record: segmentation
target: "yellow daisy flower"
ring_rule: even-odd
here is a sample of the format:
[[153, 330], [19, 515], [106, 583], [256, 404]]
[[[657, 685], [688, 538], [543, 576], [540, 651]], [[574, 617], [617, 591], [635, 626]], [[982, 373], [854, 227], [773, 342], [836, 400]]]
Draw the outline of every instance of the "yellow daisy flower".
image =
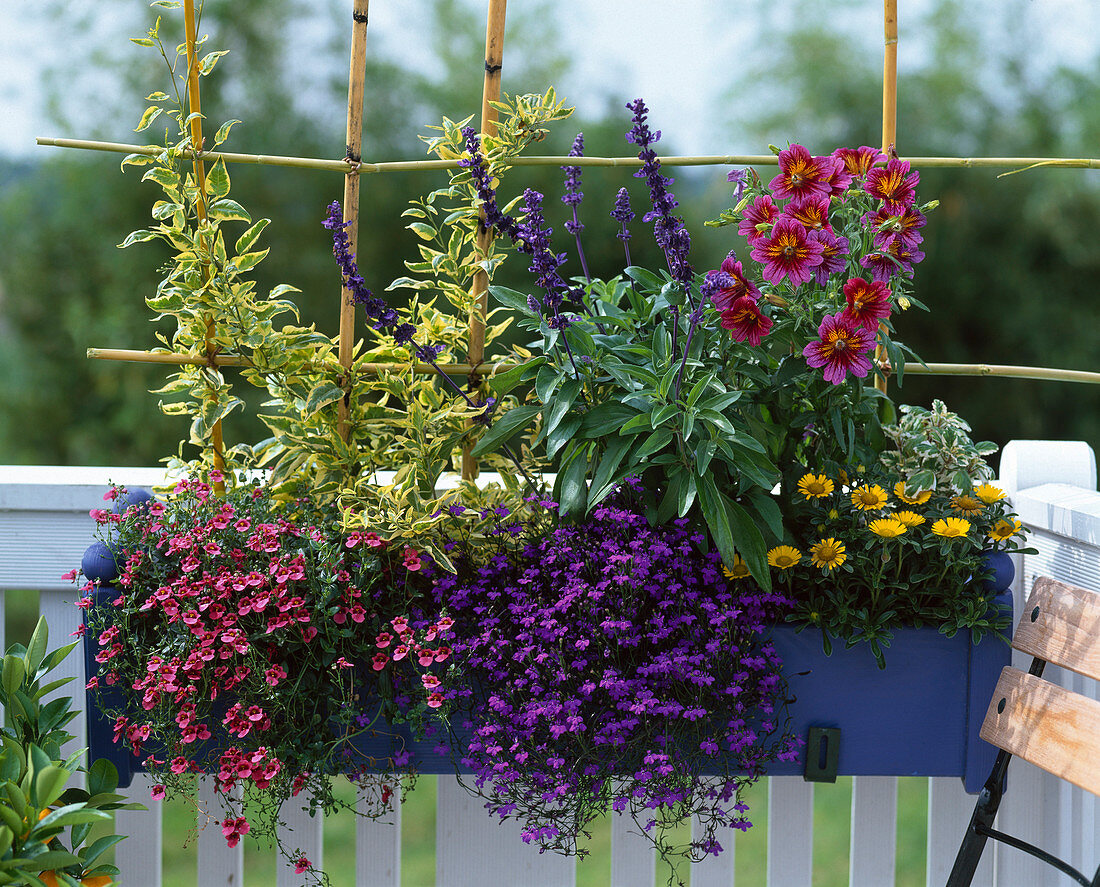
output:
[[989, 538], [1001, 541], [1009, 539], [1011, 536], [1022, 533], [1022, 526], [1019, 520], [1014, 520], [1000, 519], [989, 532]]
[[906, 495], [905, 482], [901, 481], [894, 485], [894, 494], [903, 502], [910, 505], [921, 505], [927, 502], [932, 495], [932, 491], [928, 490], [921, 490], [912, 496]]
[[952, 508], [961, 514], [968, 516], [972, 516], [980, 513], [985, 507], [981, 501], [973, 496], [962, 494], [952, 498], [951, 503]]
[[878, 485], [863, 484], [851, 491], [851, 500], [854, 507], [860, 510], [877, 510], [886, 506], [888, 500], [886, 492]]
[[969, 521], [959, 518], [950, 517], [945, 519], [941, 519], [934, 522], [931, 529], [934, 534], [947, 538], [952, 538], [965, 536], [969, 532], [971, 525]]
[[811, 472], [803, 476], [798, 483], [798, 489], [808, 500], [812, 498], [821, 498], [830, 495], [834, 490], [835, 486], [833, 481], [823, 474], [817, 476]]
[[913, 511], [907, 510], [897, 512], [892, 516], [907, 527], [911, 527], [918, 526], [926, 522], [926, 519], [921, 515]]
[[810, 553], [811, 561], [814, 566], [824, 567], [827, 571], [842, 565], [846, 559], [845, 546], [835, 538], [821, 539], [811, 547]]
[[999, 488], [989, 484], [983, 484], [974, 490], [975, 495], [985, 504], [992, 504], [1005, 498], [1005, 492]]
[[883, 518], [872, 521], [868, 524], [868, 529], [873, 533], [885, 539], [891, 538], [895, 538], [907, 532], [908, 526], [900, 520], [892, 517], [893, 518]]
[[791, 546], [781, 545], [768, 551], [768, 562], [770, 566], [776, 567], [782, 570], [787, 570], [797, 565], [800, 561], [802, 556], [799, 550]]
[[750, 572], [741, 555], [735, 555], [733, 564], [730, 568], [723, 565], [722, 570], [726, 578], [737, 580], [750, 576]]

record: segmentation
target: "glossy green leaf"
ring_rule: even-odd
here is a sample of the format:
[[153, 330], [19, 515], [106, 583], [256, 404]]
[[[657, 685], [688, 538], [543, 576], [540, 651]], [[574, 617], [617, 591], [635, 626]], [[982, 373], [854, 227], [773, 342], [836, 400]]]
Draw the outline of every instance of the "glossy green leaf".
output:
[[534, 405], [524, 405], [512, 409], [495, 419], [489, 429], [472, 449], [472, 455], [479, 456], [492, 451], [500, 444], [504, 442], [514, 433], [526, 425], [541, 411], [542, 407]]

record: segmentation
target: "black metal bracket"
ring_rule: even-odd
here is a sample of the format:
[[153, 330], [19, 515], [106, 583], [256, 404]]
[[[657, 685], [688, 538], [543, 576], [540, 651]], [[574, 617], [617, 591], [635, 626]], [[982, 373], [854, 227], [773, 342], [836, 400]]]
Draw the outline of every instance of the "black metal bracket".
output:
[[840, 728], [812, 726], [808, 729], [804, 780], [810, 782], [821, 782], [836, 783], [841, 733]]

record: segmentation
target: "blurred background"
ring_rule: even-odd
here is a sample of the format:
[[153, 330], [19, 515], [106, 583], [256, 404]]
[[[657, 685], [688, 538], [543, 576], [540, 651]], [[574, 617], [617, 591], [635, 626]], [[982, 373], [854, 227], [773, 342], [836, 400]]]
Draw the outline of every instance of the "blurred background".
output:
[[[157, 137], [133, 132], [147, 93], [166, 87], [167, 71], [157, 54], [127, 41], [146, 32], [156, 13], [140, 0], [107, 0], [90, 7], [47, 0], [0, 7], [0, 257], [0, 463], [151, 465], [176, 451], [185, 420], [162, 416], [150, 391], [163, 383], [163, 369], [84, 359], [86, 347], [151, 348], [157, 327], [145, 305], [167, 256], [153, 243], [117, 250], [128, 231], [146, 226], [156, 188], [119, 169], [120, 156], [33, 146], [36, 134], [145, 143]], [[551, 84], [579, 110], [545, 142], [545, 153], [565, 153], [577, 131], [584, 131], [589, 155], [628, 155], [626, 101], [642, 95], [651, 107], [651, 126], [664, 130], [660, 153], [767, 153], [767, 146], [800, 142], [816, 153], [881, 141], [882, 5], [876, 0], [746, 0], [737, 4], [526, 0], [510, 7], [502, 80], [506, 93], [541, 91]], [[1096, 333], [1100, 310], [1100, 172], [1042, 168], [998, 179], [999, 169], [922, 170], [921, 199], [942, 202], [925, 229], [926, 260], [917, 271], [917, 295], [933, 309], [896, 317], [898, 336], [929, 362], [998, 363], [1100, 370]], [[900, 0], [898, 151], [903, 155], [1100, 157], [1100, 10], [1086, 0]], [[240, 117], [227, 150], [333, 158], [343, 157], [349, 0], [206, 0], [202, 27], [211, 48], [232, 50], [204, 82], [203, 108], [210, 133], [226, 118]], [[375, 1], [370, 9], [364, 160], [392, 160], [424, 157], [419, 135], [445, 115], [457, 120], [479, 111], [485, 24], [483, 0]], [[233, 166], [233, 195], [257, 217], [274, 219], [264, 236], [272, 252], [257, 272], [261, 291], [283, 282], [298, 286], [304, 319], [333, 334], [337, 328], [339, 281], [320, 219], [343, 185], [337, 173]], [[978, 439], [1065, 438], [1100, 444], [1100, 387], [1072, 383], [912, 376], [891, 391], [898, 402], [927, 405], [938, 396], [970, 422]], [[359, 264], [376, 293], [401, 273], [416, 244], [399, 217], [408, 199], [443, 183], [438, 173], [364, 175]], [[738, 238], [701, 224], [730, 204], [725, 168], [674, 169], [676, 194], [695, 238], [691, 256], [697, 269], [715, 268]], [[617, 188], [629, 186], [635, 209], [645, 211], [644, 184], [623, 170], [584, 170], [585, 249], [595, 274], [615, 274], [623, 262], [608, 214]], [[556, 168], [516, 170], [501, 188], [509, 196], [535, 186], [563, 218], [561, 173]], [[638, 264], [658, 261], [648, 227], [638, 220], [631, 246]], [[236, 413], [226, 427], [226, 441], [262, 439], [264, 430]], [[506, 273], [522, 284], [527, 271], [514, 260]]]

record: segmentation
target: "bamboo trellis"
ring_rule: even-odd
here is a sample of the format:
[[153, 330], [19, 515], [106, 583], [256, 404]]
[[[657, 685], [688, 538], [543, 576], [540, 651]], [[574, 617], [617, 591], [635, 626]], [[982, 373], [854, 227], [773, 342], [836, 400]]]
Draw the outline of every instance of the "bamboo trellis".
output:
[[[391, 172], [457, 169], [456, 160], [366, 162], [361, 155], [368, 0], [354, 0], [348, 101], [346, 157], [340, 160], [203, 150], [200, 117], [191, 117], [191, 144], [184, 154], [193, 161], [200, 197], [201, 215], [205, 160], [339, 172], [345, 176], [343, 212], [353, 253], [357, 249], [360, 175]], [[434, 366], [423, 363], [363, 365], [363, 372], [380, 373], [397, 368], [422, 373], [443, 372], [478, 382], [482, 376], [515, 366], [508, 362], [483, 364], [487, 281], [481, 271], [471, 286], [477, 305], [470, 319], [470, 343], [466, 362]], [[1100, 373], [1050, 368], [974, 364], [906, 363], [903, 371], [913, 374], [993, 376], [1100, 384]], [[482, 135], [495, 133], [496, 112], [491, 103], [499, 98], [507, 0], [488, 0], [485, 64], [481, 122]], [[904, 156], [916, 168], [1003, 168], [1013, 172], [1034, 168], [1100, 168], [1098, 158]], [[891, 155], [896, 152], [897, 47], [898, 41], [897, 0], [884, 0], [884, 41], [882, 151]], [[231, 367], [244, 365], [242, 356], [217, 352], [210, 343], [204, 355], [192, 355], [137, 350], [88, 348], [88, 358], [168, 364]], [[345, 436], [354, 336], [354, 308], [348, 289], [342, 285], [339, 336], [339, 361], [344, 370], [345, 399], [340, 403], [340, 433]], [[640, 167], [638, 157], [586, 157], [530, 156], [511, 159], [512, 166]], [[659, 157], [665, 166], [745, 165], [749, 166], [777, 165], [777, 157], [770, 155], [687, 155]], [[161, 147], [77, 139], [37, 138], [38, 145], [116, 153], [157, 156]], [[185, 0], [189, 111], [199, 111], [198, 71], [195, 62], [195, 25], [194, 0]], [[463, 455], [462, 476], [476, 477], [477, 466], [467, 450]], [[222, 437], [220, 420], [211, 436], [216, 460], [221, 459]], [[485, 247], [493, 233], [484, 230], [478, 246]], [[876, 354], [880, 366], [885, 365], [884, 354]], [[885, 377], [876, 383], [885, 386]]]

